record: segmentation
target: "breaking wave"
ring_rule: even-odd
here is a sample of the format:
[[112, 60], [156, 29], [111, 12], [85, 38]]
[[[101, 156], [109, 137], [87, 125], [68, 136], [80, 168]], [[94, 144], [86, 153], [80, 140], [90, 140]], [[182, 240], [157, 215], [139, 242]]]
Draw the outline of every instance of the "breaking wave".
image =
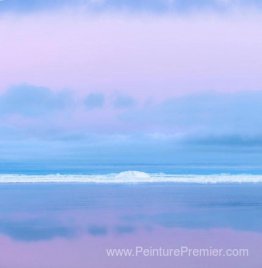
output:
[[104, 184], [108, 183], [112, 184], [114, 183], [118, 184], [133, 183], [185, 183], [208, 184], [231, 183], [262, 183], [262, 175], [258, 175], [240, 174], [236, 175], [228, 174], [199, 175], [180, 175], [159, 173], [151, 174], [138, 171], [128, 171], [124, 172], [102, 175], [64, 175], [60, 174], [40, 175], [27, 175], [5, 174], [0, 175], [0, 184], [15, 183], [91, 183]]

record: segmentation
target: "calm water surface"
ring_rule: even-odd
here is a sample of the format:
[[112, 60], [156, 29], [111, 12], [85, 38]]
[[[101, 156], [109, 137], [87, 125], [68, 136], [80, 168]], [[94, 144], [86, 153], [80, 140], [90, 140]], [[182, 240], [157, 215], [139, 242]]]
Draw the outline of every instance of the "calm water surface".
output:
[[[262, 184], [220, 184], [216, 185], [164, 184], [110, 184], [106, 185], [90, 184], [14, 184], [0, 185], [0, 268], [49, 268], [120, 267], [192, 267], [237, 267], [262, 268], [262, 259], [260, 252], [262, 245]], [[220, 248], [227, 249], [244, 248], [249, 250], [249, 256], [241, 257], [160, 257], [155, 256], [107, 257], [106, 249], [113, 248], [179, 248], [183, 246], [198, 248]]]

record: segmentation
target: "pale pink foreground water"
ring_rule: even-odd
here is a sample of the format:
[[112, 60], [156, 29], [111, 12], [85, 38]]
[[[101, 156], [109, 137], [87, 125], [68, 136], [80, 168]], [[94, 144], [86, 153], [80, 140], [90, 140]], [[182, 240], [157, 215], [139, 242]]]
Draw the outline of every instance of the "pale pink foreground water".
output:
[[[176, 267], [183, 268], [262, 268], [261, 248], [262, 242], [262, 234], [253, 232], [243, 232], [224, 229], [198, 230], [176, 229], [165, 229], [159, 228], [152, 230], [145, 230], [127, 234], [112, 234], [104, 236], [96, 236], [86, 235], [77, 237], [70, 239], [55, 239], [46, 241], [34, 242], [21, 242], [13, 240], [5, 236], [0, 236], [0, 268], [85, 268], [89, 267], [94, 268], [134, 268], [147, 267], [172, 268]], [[174, 248], [184, 246], [195, 248], [247, 248], [249, 251], [249, 257], [147, 257], [143, 256], [137, 257], [108, 257], [106, 254], [106, 248], [133, 248], [137, 246], [160, 248]]]

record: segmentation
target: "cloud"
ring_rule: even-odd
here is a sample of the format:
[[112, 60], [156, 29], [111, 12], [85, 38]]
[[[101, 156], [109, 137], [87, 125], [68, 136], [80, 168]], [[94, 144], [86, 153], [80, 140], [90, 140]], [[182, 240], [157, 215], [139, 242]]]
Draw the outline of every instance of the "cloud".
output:
[[[149, 139], [166, 141], [184, 139], [192, 142], [207, 143], [230, 143], [251, 145], [259, 143], [259, 139], [262, 135], [262, 119], [260, 115], [262, 111], [262, 91], [250, 91], [230, 93], [214, 92], [205, 92], [177, 97], [169, 97], [164, 100], [141, 102], [136, 106], [137, 100], [127, 95], [114, 95], [107, 100], [103, 93], [90, 93], [85, 97], [79, 98], [66, 91], [55, 92], [47, 88], [25, 85], [10, 88], [0, 95], [1, 137], [17, 137], [26, 135], [64, 141], [66, 140], [72, 142], [80, 140], [89, 140], [91, 136], [94, 143], [102, 137], [102, 140], [112, 140], [112, 136], [118, 137], [117, 142], [128, 142], [138, 138], [142, 143]], [[112, 106], [104, 104], [112, 100]], [[95, 110], [95, 116], [91, 111]], [[120, 141], [122, 136], [124, 140]]]
[[56, 9], [68, 7], [70, 8], [77, 7], [83, 7], [89, 10], [97, 11], [116, 10], [148, 11], [153, 12], [177, 12], [186, 11], [194, 9], [211, 9], [220, 10], [242, 6], [246, 7], [250, 6], [261, 7], [261, 1], [257, 0], [251, 0], [247, 1], [243, 0], [197, 0], [199, 1], [191, 0], [150, 0], [152, 1], [144, 0], [57, 0], [59, 1], [48, 0], [44, 1], [40, 0], [26, 0], [22, 1], [18, 0], [6, 0], [0, 2], [0, 12], [9, 11], [16, 11], [25, 12], [42, 10], [51, 9]]
[[248, 136], [242, 135], [242, 137], [239, 133], [239, 135], [227, 135], [221, 136], [217, 135], [198, 137], [190, 137], [186, 139], [185, 138], [186, 143], [190, 146], [199, 146], [204, 147], [202, 146], [225, 147], [232, 147], [230, 148], [239, 147], [243, 147], [256, 148], [260, 150], [262, 146], [262, 136]]
[[92, 93], [87, 96], [86, 97], [84, 101], [84, 103], [87, 109], [94, 109], [101, 108], [103, 107], [105, 102], [105, 98], [103, 94], [99, 93]]
[[[108, 172], [112, 172], [112, 166], [120, 171], [129, 170], [131, 165], [135, 164], [137, 169], [148, 172], [153, 170], [159, 173], [159, 164], [170, 164], [183, 165], [189, 163], [207, 164], [241, 163], [247, 165], [259, 164], [262, 158], [261, 154], [262, 140], [262, 119], [260, 115], [262, 111], [262, 92], [256, 91], [228, 93], [208, 92], [177, 97], [171, 97], [164, 100], [142, 102], [124, 109], [116, 109], [111, 105], [104, 105], [100, 107], [99, 94], [93, 93], [86, 95], [92, 108], [100, 108], [95, 111], [85, 110], [86, 98], [78, 99], [77, 105], [73, 105], [67, 94], [54, 92], [44, 88], [33, 87], [29, 90], [23, 87], [21, 91], [10, 89], [2, 94], [0, 99], [1, 115], [8, 115], [18, 114], [22, 116], [22, 122], [20, 117], [15, 121], [13, 116], [0, 116], [0, 127], [0, 167], [7, 173], [18, 169], [25, 172], [29, 170], [37, 172], [43, 166], [48, 167], [49, 172], [72, 171], [81, 173], [90, 172], [90, 165], [96, 164], [105, 165]], [[158, 164], [148, 170], [146, 165]], [[30, 124], [23, 123], [24, 118], [30, 120]], [[115, 95], [109, 95], [109, 103]], [[101, 172], [105, 172], [102, 167]]]
[[9, 89], [0, 95], [0, 114], [5, 115], [16, 114], [24, 116], [33, 117], [40, 116], [52, 113], [56, 111], [62, 110], [70, 106], [70, 95], [66, 92], [61, 92], [57, 93], [47, 88], [29, 85], [25, 84], [9, 88]]
[[114, 107], [117, 108], [123, 109], [128, 108], [135, 106], [136, 102], [132, 97], [124, 95], [118, 95], [120, 96], [116, 96], [113, 102]]
[[209, 92], [198, 94], [193, 94], [186, 96], [167, 99], [159, 104], [147, 105], [134, 111], [127, 111], [121, 114], [121, 120], [133, 123], [133, 127], [137, 126], [139, 129], [142, 125], [149, 130], [171, 133], [183, 133], [186, 135], [213, 135], [217, 136], [224, 135], [237, 135], [241, 136], [250, 135], [262, 135], [262, 119], [260, 115], [262, 112], [262, 92], [258, 91], [230, 93], [223, 93]]

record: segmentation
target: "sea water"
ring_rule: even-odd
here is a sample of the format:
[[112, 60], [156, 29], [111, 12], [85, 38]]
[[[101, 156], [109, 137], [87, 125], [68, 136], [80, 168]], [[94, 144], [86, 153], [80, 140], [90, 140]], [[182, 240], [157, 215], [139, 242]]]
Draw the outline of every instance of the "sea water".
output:
[[[60, 174], [38, 175], [11, 175], [1, 174], [0, 179], [0, 268], [51, 268], [122, 267], [179, 267], [184, 268], [199, 267], [241, 267], [258, 268], [262, 267], [261, 249], [262, 243], [262, 184], [260, 175], [230, 174], [197, 175], [152, 173], [131, 171], [118, 173], [83, 175]], [[222, 250], [222, 256], [193, 256], [192, 251], [202, 250]], [[126, 250], [131, 254], [122, 256], [109, 255], [116, 250]], [[227, 256], [227, 250], [234, 250], [235, 256]], [[177, 249], [178, 256], [169, 253]], [[181, 255], [180, 249], [189, 251]]]

